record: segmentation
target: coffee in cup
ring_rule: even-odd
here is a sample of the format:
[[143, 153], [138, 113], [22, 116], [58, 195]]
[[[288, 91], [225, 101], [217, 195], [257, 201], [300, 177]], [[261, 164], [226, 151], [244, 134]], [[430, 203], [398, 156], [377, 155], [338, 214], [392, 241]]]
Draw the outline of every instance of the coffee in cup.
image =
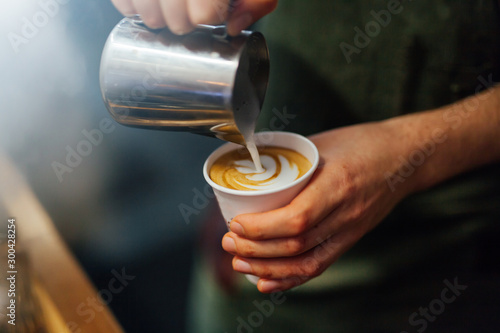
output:
[[248, 191], [254, 191], [274, 189], [284, 186], [300, 178], [311, 168], [312, 164], [308, 159], [298, 152], [294, 150], [286, 148], [274, 146], [262, 146], [258, 148], [258, 152], [262, 169], [258, 170], [250, 154], [247, 150], [238, 149], [228, 152], [221, 156], [212, 164], [209, 174], [212, 181], [219, 185], [229, 189]]

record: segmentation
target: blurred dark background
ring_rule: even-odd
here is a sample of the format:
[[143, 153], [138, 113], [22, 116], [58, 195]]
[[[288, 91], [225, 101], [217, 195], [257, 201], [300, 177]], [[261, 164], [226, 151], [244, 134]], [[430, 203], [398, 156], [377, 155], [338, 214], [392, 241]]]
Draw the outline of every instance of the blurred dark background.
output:
[[[201, 173], [203, 161], [222, 141], [187, 133], [162, 132], [127, 128], [113, 122], [114, 129], [72, 168], [56, 169], [66, 163], [68, 151], [75, 150], [85, 137], [84, 132], [98, 129], [102, 119], [111, 119], [102, 102], [99, 85], [99, 67], [101, 52], [109, 33], [122, 17], [108, 0], [24, 0], [20, 2], [2, 1], [0, 26], [2, 31], [0, 60], [1, 70], [0, 149], [9, 156], [24, 175], [98, 290], [107, 288], [115, 270], [135, 277], [121, 293], [114, 295], [109, 305], [126, 332], [184, 332], [190, 270], [199, 231], [199, 219], [209, 212], [205, 209], [197, 209], [192, 205], [196, 190], [203, 191], [205, 184]], [[179, 210], [180, 204], [194, 208], [197, 213], [184, 217]]]

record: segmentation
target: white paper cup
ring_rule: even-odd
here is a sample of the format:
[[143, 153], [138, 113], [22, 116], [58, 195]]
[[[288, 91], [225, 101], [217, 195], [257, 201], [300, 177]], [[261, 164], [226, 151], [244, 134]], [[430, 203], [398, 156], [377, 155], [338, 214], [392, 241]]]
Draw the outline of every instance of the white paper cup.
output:
[[[265, 190], [249, 191], [236, 190], [226, 188], [217, 184], [210, 179], [209, 172], [212, 165], [222, 155], [230, 151], [238, 149], [247, 149], [240, 145], [232, 143], [228, 143], [215, 150], [207, 159], [204, 164], [203, 171], [205, 179], [212, 188], [214, 192], [223, 216], [228, 227], [231, 220], [239, 214], [264, 212], [276, 209], [284, 206], [291, 202], [296, 195], [302, 190], [309, 181], [316, 169], [319, 163], [319, 154], [315, 145], [307, 138], [298, 134], [286, 132], [260, 132], [255, 134], [255, 139], [257, 146], [274, 146], [291, 149], [300, 153], [311, 162], [312, 166], [303, 176], [289, 184], [278, 188]], [[251, 282], [256, 284], [258, 277], [250, 275], [246, 276]]]

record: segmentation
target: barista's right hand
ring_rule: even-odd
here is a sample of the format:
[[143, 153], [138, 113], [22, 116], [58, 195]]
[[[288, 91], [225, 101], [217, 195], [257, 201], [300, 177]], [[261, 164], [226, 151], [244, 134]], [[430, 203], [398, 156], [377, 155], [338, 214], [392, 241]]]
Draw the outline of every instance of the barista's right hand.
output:
[[278, 0], [112, 0], [113, 3], [122, 14], [127, 15], [140, 14], [145, 24], [151, 28], [161, 28], [168, 26], [171, 31], [177, 34], [182, 34], [192, 31], [197, 24], [219, 24], [227, 21], [227, 27], [229, 35], [236, 35], [242, 30], [274, 10], [277, 4]]

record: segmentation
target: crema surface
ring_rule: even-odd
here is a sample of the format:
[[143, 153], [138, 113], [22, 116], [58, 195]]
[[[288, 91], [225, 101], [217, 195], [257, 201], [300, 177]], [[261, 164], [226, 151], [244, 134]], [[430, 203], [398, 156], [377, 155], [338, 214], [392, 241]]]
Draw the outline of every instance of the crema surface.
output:
[[311, 167], [311, 162], [298, 152], [284, 148], [271, 146], [273, 147], [258, 148], [263, 170], [260, 172], [257, 171], [250, 155], [247, 151], [243, 149], [232, 151], [223, 155], [215, 161], [210, 170], [210, 178], [217, 184], [230, 189], [249, 191], [256, 190], [265, 190], [277, 188], [289, 184], [304, 175]]

